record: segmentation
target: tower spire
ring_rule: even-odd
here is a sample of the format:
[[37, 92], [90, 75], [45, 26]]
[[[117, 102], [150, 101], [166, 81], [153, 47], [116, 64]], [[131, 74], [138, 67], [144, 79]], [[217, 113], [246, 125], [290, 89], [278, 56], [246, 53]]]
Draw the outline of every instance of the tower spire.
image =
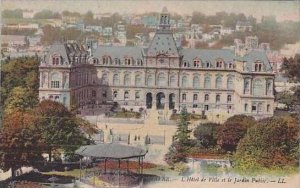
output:
[[162, 11], [160, 15], [160, 18], [159, 31], [170, 31], [170, 15], [166, 7], [163, 7]]

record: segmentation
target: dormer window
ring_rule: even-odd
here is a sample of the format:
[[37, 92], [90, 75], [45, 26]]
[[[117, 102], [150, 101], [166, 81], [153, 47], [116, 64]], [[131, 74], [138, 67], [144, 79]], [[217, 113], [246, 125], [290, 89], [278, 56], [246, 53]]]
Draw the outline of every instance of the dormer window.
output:
[[196, 59], [194, 61], [194, 67], [200, 67], [200, 60]]
[[131, 58], [125, 58], [125, 65], [130, 65], [131, 63]]
[[185, 61], [183, 64], [183, 67], [188, 67], [188, 62]]
[[217, 60], [216, 65], [217, 68], [222, 68], [223, 64], [223, 61], [221, 60]]
[[206, 62], [206, 68], [209, 68], [210, 67], [210, 63], [208, 62]]
[[102, 61], [104, 65], [107, 65], [109, 62], [109, 57], [107, 56], [103, 56]]
[[98, 64], [98, 59], [93, 59], [93, 64]]
[[52, 64], [55, 65], [59, 65], [59, 56], [56, 56], [52, 57]]
[[119, 63], [119, 59], [117, 58], [115, 58], [115, 65], [118, 65]]
[[137, 65], [140, 66], [144, 65], [143, 64], [142, 59], [138, 59], [137, 61]]
[[258, 62], [256, 63], [255, 64], [254, 71], [257, 72], [261, 72], [262, 70], [262, 63]]

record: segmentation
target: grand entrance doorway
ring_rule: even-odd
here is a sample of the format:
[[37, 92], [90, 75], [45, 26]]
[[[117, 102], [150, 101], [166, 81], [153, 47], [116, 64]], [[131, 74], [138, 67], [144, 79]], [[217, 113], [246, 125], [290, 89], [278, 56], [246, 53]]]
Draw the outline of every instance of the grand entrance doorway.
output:
[[156, 95], [156, 103], [157, 109], [164, 109], [165, 100], [165, 96], [164, 93], [160, 92]]
[[153, 98], [152, 97], [152, 93], [147, 93], [146, 96], [146, 105], [147, 109], [151, 109], [152, 107], [152, 102]]
[[172, 93], [169, 95], [169, 109], [174, 109], [175, 107], [175, 95], [176, 94]]

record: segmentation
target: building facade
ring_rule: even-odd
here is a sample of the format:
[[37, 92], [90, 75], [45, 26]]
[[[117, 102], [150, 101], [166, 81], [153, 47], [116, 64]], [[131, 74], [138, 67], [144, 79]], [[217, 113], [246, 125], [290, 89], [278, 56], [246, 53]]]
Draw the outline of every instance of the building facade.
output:
[[273, 91], [274, 75], [266, 55], [261, 51], [252, 51], [242, 56], [236, 56], [233, 50], [217, 49], [183, 49], [176, 46], [170, 26], [170, 19], [168, 11], [164, 8], [160, 17], [160, 24], [152, 41], [147, 48], [140, 47], [100, 46], [93, 48], [94, 45], [88, 43], [85, 47], [75, 44], [54, 44], [42, 61], [39, 68], [40, 76], [40, 83], [39, 94], [40, 100], [47, 99], [57, 100], [69, 107], [73, 104], [80, 108], [89, 105], [98, 105], [116, 102], [122, 107], [137, 110], [141, 108], [174, 109], [179, 110], [185, 105], [189, 112], [215, 114], [246, 114], [259, 118], [272, 116], [274, 108], [274, 96]]

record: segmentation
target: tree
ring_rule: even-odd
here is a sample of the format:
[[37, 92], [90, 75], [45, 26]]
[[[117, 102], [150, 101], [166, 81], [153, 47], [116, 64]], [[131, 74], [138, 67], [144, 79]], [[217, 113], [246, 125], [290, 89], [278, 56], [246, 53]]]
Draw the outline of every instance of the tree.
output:
[[29, 89], [19, 86], [15, 87], [14, 87], [7, 98], [4, 104], [4, 107], [5, 113], [9, 113], [8, 114], [14, 111], [24, 111], [24, 110], [32, 108], [38, 103], [36, 95], [31, 89]]
[[41, 11], [36, 13], [34, 16], [35, 19], [61, 19], [61, 15], [59, 13], [50, 11], [51, 10], [43, 10]]
[[38, 106], [35, 110], [36, 115], [39, 116], [39, 120], [37, 128], [39, 133], [40, 133], [45, 141], [47, 148], [49, 156], [49, 161], [53, 160], [52, 159], [52, 151], [58, 149], [63, 149], [67, 153], [74, 152], [80, 145], [84, 144], [87, 140], [85, 136], [81, 130], [79, 125], [75, 118], [68, 110], [63, 104], [54, 101], [48, 100], [43, 100]]
[[187, 108], [185, 107], [183, 107], [181, 111], [179, 121], [177, 126], [177, 130], [175, 136], [176, 141], [177, 141], [182, 145], [187, 145], [185, 144], [189, 143], [190, 133], [191, 132], [188, 128], [189, 123], [188, 119], [188, 115]]
[[238, 145], [236, 153], [234, 157], [236, 166], [242, 169], [257, 168], [282, 168], [290, 166], [298, 166], [299, 161], [298, 160], [300, 156], [299, 153], [299, 135], [300, 131], [299, 124], [299, 119], [290, 115], [282, 117], [275, 117], [269, 118], [262, 120], [257, 124], [250, 128], [245, 136]]
[[220, 125], [216, 123], [205, 123], [197, 126], [194, 130], [194, 136], [200, 141], [201, 145], [207, 148], [211, 146], [215, 146], [217, 143], [217, 127]]
[[293, 59], [292, 57], [288, 59], [286, 58], [283, 59], [283, 65], [282, 63], [281, 71], [283, 71], [285, 76], [289, 78], [292, 81], [300, 81], [300, 54], [296, 54]]
[[38, 104], [38, 89], [39, 85], [38, 72], [39, 59], [35, 57], [22, 57], [2, 62], [1, 73], [1, 96], [2, 94], [1, 106], [8, 106], [13, 108], [18, 107], [31, 108]]
[[93, 19], [94, 16], [92, 12], [90, 11], [89, 11], [84, 15], [83, 16], [83, 22], [88, 25], [90, 25], [94, 23], [94, 17]]
[[204, 49], [209, 47], [207, 42], [196, 42], [195, 44], [195, 48], [198, 49]]
[[169, 151], [168, 152], [165, 156], [165, 160], [169, 165], [174, 166], [175, 163], [184, 162], [186, 161], [187, 151], [188, 148], [185, 146], [176, 141], [169, 147]]
[[280, 92], [276, 94], [276, 101], [278, 101], [278, 102], [286, 105], [287, 110], [295, 109], [294, 108], [294, 106], [299, 102], [299, 98], [297, 101], [297, 97], [295, 95], [288, 91], [282, 91], [284, 92]]
[[2, 18], [22, 18], [23, 16], [23, 11], [20, 9], [17, 9], [13, 10], [3, 10], [2, 13]]
[[44, 142], [40, 134], [37, 134], [35, 131], [34, 126], [36, 122], [36, 117], [29, 113], [25, 112], [14, 111], [12, 113], [5, 115], [3, 122], [4, 122], [4, 126], [0, 131], [0, 149], [1, 147], [0, 156], [0, 168], [6, 171], [12, 168], [12, 178], [16, 177], [15, 176], [15, 170], [24, 166], [33, 166], [38, 165], [37, 161], [43, 161], [42, 155], [44, 148]]
[[217, 137], [218, 137], [217, 142], [220, 147], [226, 151], [235, 151], [237, 146], [239, 142], [243, 137], [247, 131], [248, 128], [253, 126], [255, 123], [254, 117], [250, 117], [245, 115], [237, 115], [232, 117], [231, 117], [223, 124], [218, 128]]
[[45, 45], [50, 45], [57, 41], [60, 41], [61, 39], [61, 29], [58, 27], [54, 27], [50, 25], [46, 25], [42, 28], [43, 30], [43, 34], [41, 38], [41, 43]]

